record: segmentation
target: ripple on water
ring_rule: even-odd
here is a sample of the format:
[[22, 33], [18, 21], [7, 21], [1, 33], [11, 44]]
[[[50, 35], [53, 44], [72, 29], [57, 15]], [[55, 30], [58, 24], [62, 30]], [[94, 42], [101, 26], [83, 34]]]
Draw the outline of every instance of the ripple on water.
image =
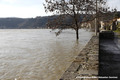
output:
[[52, 30], [48, 29], [13, 29], [9, 30], [8, 28], [7, 30], [3, 29], [5, 30], [0, 30], [0, 72], [0, 80], [58, 80], [71, 63], [74, 59], [79, 53], [80, 51], [85, 45], [88, 42], [92, 35], [90, 32], [86, 32], [85, 30], [80, 30], [80, 38], [79, 42], [76, 42], [74, 30], [64, 30], [62, 34], [60, 36], [56, 37], [54, 33], [55, 33], [55, 31], [49, 32]]

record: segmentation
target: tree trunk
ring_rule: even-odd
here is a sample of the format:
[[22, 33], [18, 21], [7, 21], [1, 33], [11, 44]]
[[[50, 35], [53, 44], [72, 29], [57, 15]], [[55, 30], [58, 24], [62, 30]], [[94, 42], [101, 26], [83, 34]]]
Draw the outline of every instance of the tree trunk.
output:
[[74, 18], [75, 23], [76, 27], [75, 29], [76, 33], [76, 38], [78, 41], [79, 37], [79, 30], [78, 21], [78, 17], [76, 12], [75, 11], [75, 6], [73, 5]]
[[79, 37], [79, 29], [77, 27], [76, 32], [76, 38], [78, 41]]

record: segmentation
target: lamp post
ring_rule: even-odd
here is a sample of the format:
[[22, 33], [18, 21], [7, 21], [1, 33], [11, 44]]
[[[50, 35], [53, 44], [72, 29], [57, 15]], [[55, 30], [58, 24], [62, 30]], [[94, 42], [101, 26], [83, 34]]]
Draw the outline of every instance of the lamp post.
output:
[[97, 32], [98, 28], [97, 23], [97, 0], [96, 1], [96, 11], [95, 22], [95, 34], [97, 37]]

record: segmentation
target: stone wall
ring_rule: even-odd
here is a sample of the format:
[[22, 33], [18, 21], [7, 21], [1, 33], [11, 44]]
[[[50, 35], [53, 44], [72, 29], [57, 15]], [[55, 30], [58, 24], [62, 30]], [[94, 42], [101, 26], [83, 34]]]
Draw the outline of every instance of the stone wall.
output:
[[98, 77], [98, 56], [99, 46], [99, 42], [98, 37], [93, 36], [87, 44], [76, 58], [72, 63], [68, 69], [67, 69], [63, 75], [60, 80], [98, 80], [97, 75]]

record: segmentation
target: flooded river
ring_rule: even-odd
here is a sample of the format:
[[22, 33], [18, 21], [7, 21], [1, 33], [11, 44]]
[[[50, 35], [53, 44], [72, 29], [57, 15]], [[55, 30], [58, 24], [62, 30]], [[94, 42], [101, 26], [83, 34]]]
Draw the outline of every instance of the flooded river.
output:
[[93, 34], [85, 30], [79, 30], [80, 38], [78, 42], [76, 42], [76, 38], [75, 31], [73, 30], [65, 30], [57, 37], [56, 38], [55, 31], [51, 31], [50, 29], [1, 29], [0, 32], [0, 80], [58, 80], [64, 72], [69, 66], [77, 55], [78, 55], [80, 51], [85, 45], [88, 42], [92, 35]]

